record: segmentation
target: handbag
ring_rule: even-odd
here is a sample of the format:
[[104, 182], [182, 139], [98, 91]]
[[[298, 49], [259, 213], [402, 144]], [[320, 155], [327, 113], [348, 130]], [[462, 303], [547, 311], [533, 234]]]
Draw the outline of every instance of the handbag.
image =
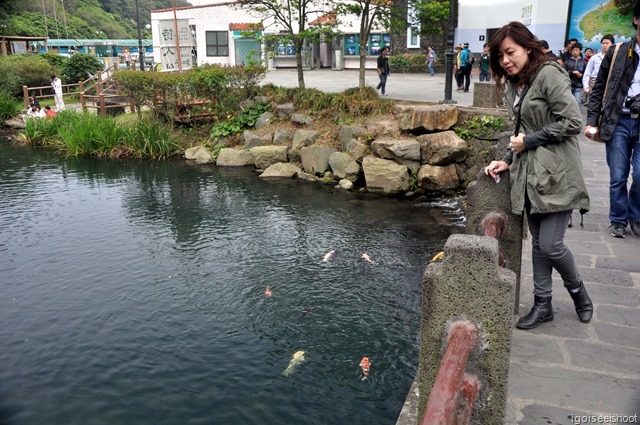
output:
[[597, 128], [598, 126], [598, 132], [590, 138], [592, 141], [603, 143], [604, 141], [600, 137], [600, 129], [603, 119], [603, 115], [602, 111], [604, 108], [604, 103], [606, 98], [611, 71], [615, 63], [616, 58], [620, 47], [622, 43], [617, 43], [614, 52], [612, 59], [607, 77], [604, 93], [602, 98], [601, 113], [598, 119]]

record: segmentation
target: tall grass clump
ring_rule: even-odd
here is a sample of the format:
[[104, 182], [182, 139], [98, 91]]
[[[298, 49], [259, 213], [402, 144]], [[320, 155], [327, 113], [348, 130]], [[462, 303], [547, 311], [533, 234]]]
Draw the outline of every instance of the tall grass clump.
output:
[[366, 115], [386, 113], [390, 111], [394, 101], [387, 99], [381, 99], [376, 92], [373, 87], [366, 87], [362, 89], [356, 88], [347, 89], [343, 92], [337, 94], [333, 99], [332, 104], [333, 108], [341, 112], [347, 113], [353, 116], [362, 116]]
[[162, 124], [153, 119], [143, 119], [143, 120], [135, 122], [130, 126], [125, 128], [125, 135], [126, 145], [130, 155], [139, 158], [160, 159], [164, 159], [174, 154], [182, 148], [177, 139], [172, 133], [171, 128], [166, 124]]
[[30, 144], [57, 147], [71, 156], [84, 156], [89, 155], [101, 157], [118, 157], [125, 156], [150, 159], [163, 159], [173, 154], [180, 149], [179, 141], [173, 135], [169, 126], [152, 119], [148, 119], [121, 124], [113, 117], [104, 117], [87, 113], [78, 113], [71, 111], [63, 111], [54, 119], [27, 119], [25, 130], [21, 134], [22, 138]]
[[18, 101], [6, 93], [0, 91], [0, 126], [5, 124], [6, 120], [18, 115], [22, 108], [22, 103]]

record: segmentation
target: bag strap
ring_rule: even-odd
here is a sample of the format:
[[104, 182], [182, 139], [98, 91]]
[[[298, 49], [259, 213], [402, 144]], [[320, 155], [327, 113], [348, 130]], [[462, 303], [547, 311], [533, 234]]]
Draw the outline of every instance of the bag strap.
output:
[[524, 99], [529, 89], [530, 85], [528, 84], [527, 84], [522, 91], [520, 96], [517, 115], [516, 117], [516, 121], [514, 134], [516, 137], [518, 136], [521, 124], [521, 114], [522, 104], [524, 103]]
[[611, 74], [612, 69], [615, 63], [616, 58], [620, 47], [622, 43], [617, 43], [614, 52], [612, 60], [610, 64], [610, 67], [608, 71], [607, 79], [604, 92], [602, 99], [602, 106], [604, 106], [605, 99], [607, 94], [609, 81]]

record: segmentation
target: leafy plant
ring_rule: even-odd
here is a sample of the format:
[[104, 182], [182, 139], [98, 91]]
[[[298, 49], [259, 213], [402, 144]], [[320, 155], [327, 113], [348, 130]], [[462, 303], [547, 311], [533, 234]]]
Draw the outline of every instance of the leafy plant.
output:
[[22, 107], [22, 103], [16, 100], [6, 93], [0, 92], [0, 126], [5, 124], [5, 120], [13, 117], [19, 114]]
[[389, 64], [392, 68], [401, 69], [407, 68], [411, 65], [411, 61], [405, 57], [403, 56], [393, 56], [389, 57]]
[[456, 134], [463, 139], [479, 138], [484, 139], [494, 137], [495, 133], [503, 131], [504, 127], [504, 118], [499, 116], [482, 115], [484, 116], [476, 116], [470, 119], [463, 121], [461, 124], [454, 127]]
[[29, 54], [0, 56], [0, 88], [0, 92], [5, 92], [16, 97], [21, 97], [23, 84], [30, 87], [50, 86], [50, 75], [55, 70], [44, 58], [39, 55]]
[[269, 104], [263, 104], [257, 103], [244, 109], [240, 115], [235, 116], [230, 114], [227, 116], [227, 120], [219, 123], [213, 127], [210, 133], [211, 139], [215, 141], [238, 134], [248, 128], [253, 127], [261, 115], [265, 112], [270, 110], [271, 108]]

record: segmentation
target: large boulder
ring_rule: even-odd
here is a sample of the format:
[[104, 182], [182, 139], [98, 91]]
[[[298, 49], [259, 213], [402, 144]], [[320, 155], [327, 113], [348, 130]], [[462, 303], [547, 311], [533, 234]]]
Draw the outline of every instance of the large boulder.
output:
[[468, 154], [469, 148], [466, 142], [462, 139], [453, 131], [446, 131], [444, 132], [422, 135], [417, 137], [417, 140], [420, 144], [422, 148], [422, 163], [433, 165], [444, 165], [456, 162], [460, 162], [464, 161]]
[[327, 146], [323, 146], [313, 145], [311, 146], [301, 148], [301, 159], [304, 170], [309, 173], [316, 174], [323, 174], [329, 167], [329, 158], [337, 149]]
[[249, 151], [230, 148], [224, 148], [219, 151], [216, 163], [217, 166], [239, 166], [254, 165], [253, 156]]
[[250, 149], [250, 152], [253, 157], [253, 161], [256, 168], [264, 170], [268, 168], [271, 165], [280, 162], [287, 162], [287, 154], [288, 146], [275, 146], [260, 146]]
[[346, 149], [344, 149], [344, 152], [349, 154], [352, 157], [357, 160], [362, 160], [365, 156], [370, 154], [371, 150], [369, 146], [361, 141], [356, 140], [352, 140], [347, 143]]
[[398, 134], [400, 129], [398, 120], [391, 118], [371, 118], [366, 121], [365, 125], [368, 131], [368, 133], [372, 133], [378, 135], [391, 135]]
[[318, 137], [317, 131], [313, 130], [297, 130], [294, 134], [291, 146], [291, 149], [289, 153], [290, 157], [290, 161], [295, 162], [300, 162], [300, 153], [302, 148], [310, 146], [314, 144]]
[[400, 130], [412, 132], [437, 131], [443, 131], [448, 130], [454, 126], [458, 121], [458, 108], [450, 105], [421, 105], [405, 109], [401, 114], [399, 124]]
[[293, 136], [289, 131], [285, 130], [275, 130], [273, 138], [273, 144], [276, 145], [288, 145], [292, 142], [293, 138]]
[[209, 164], [214, 162], [212, 155], [204, 146], [194, 146], [196, 147], [191, 147], [185, 150], [185, 158], [189, 160], [195, 160], [196, 163], [201, 164]]
[[313, 119], [309, 116], [301, 113], [293, 113], [290, 118], [293, 123], [301, 125], [310, 125], [313, 123]]
[[268, 111], [266, 111], [259, 117], [254, 126], [255, 129], [259, 129], [265, 127], [269, 124], [273, 117], [272, 113]]
[[286, 118], [290, 116], [295, 110], [293, 103], [287, 103], [285, 104], [281, 104], [276, 106], [276, 112], [279, 118]]
[[409, 189], [409, 175], [407, 167], [392, 161], [379, 158], [369, 155], [364, 158], [362, 163], [366, 184], [367, 190], [376, 193], [381, 193], [387, 195], [393, 195], [405, 192]]
[[349, 154], [341, 152], [333, 152], [329, 158], [329, 164], [334, 175], [335, 176], [340, 179], [345, 179], [355, 183], [360, 173], [360, 166]]
[[422, 166], [419, 171], [417, 176], [418, 182], [418, 186], [426, 190], [446, 190], [459, 188], [460, 180], [456, 170], [456, 166], [452, 164], [445, 166], [436, 166], [427, 164]]
[[389, 159], [409, 167], [412, 171], [416, 171], [419, 169], [421, 156], [420, 145], [416, 139], [382, 139], [372, 142], [371, 147], [372, 152], [374, 155], [384, 159]]
[[296, 177], [303, 171], [298, 167], [289, 163], [276, 163], [269, 166], [259, 177], [264, 178], [291, 178]]
[[261, 134], [248, 130], [243, 133], [244, 140], [244, 144], [247, 149], [250, 149], [259, 146], [264, 146], [272, 144], [272, 137], [273, 137], [272, 133]]
[[353, 140], [357, 140], [365, 131], [364, 127], [348, 125], [344, 125], [340, 127], [338, 134], [338, 138], [342, 151], [346, 151], [348, 143]]

